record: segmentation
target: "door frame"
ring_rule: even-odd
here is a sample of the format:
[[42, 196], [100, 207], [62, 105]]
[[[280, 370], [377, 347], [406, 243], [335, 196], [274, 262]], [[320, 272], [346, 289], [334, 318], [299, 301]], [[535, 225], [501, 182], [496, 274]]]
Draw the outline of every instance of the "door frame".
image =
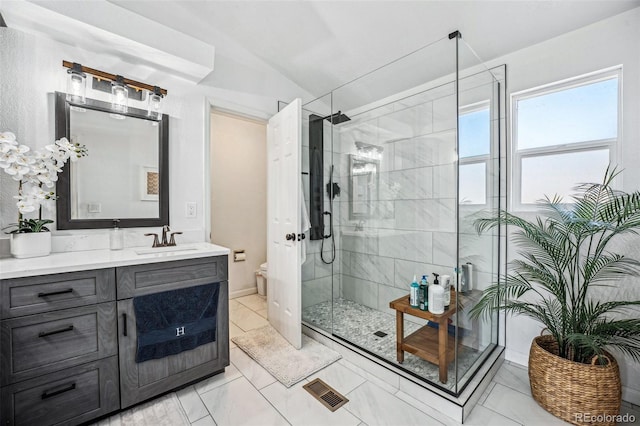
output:
[[205, 102], [204, 115], [203, 119], [204, 123], [203, 138], [206, 142], [204, 145], [203, 159], [204, 163], [204, 174], [206, 178], [204, 182], [203, 206], [204, 234], [204, 241], [211, 242], [211, 171], [212, 167], [211, 160], [211, 112], [219, 112], [240, 118], [256, 121], [266, 125], [270, 116], [268, 113], [222, 100], [215, 100], [212, 98], [207, 98]]

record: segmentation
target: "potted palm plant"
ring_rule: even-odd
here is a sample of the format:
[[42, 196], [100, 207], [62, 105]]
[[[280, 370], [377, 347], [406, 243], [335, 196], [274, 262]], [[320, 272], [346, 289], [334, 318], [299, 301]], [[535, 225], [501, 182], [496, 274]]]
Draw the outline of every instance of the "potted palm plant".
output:
[[620, 418], [621, 386], [618, 365], [610, 350], [622, 352], [635, 361], [640, 361], [640, 318], [634, 317], [634, 306], [640, 305], [638, 300], [608, 300], [602, 287], [614, 286], [616, 281], [627, 275], [640, 275], [640, 261], [612, 252], [612, 245], [622, 234], [637, 234], [640, 227], [640, 192], [626, 193], [612, 189], [612, 180], [617, 174], [615, 169], [607, 169], [602, 183], [579, 185], [571, 203], [564, 203], [560, 197], [546, 198], [537, 204], [546, 216], [530, 221], [505, 211], [500, 211], [494, 217], [477, 219], [474, 226], [479, 233], [502, 224], [515, 228], [514, 240], [519, 248], [520, 258], [512, 261], [504, 282], [496, 283], [485, 289], [480, 300], [471, 310], [471, 315], [476, 317], [500, 310], [508, 313], [528, 316], [540, 322], [548, 333], [537, 337], [532, 342], [529, 361], [529, 376], [533, 398], [547, 411], [573, 424], [614, 424]]

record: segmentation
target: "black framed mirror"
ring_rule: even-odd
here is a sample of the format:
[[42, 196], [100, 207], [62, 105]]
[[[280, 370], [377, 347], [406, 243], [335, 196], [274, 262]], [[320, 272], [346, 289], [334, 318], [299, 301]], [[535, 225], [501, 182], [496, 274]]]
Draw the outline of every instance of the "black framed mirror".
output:
[[126, 114], [113, 110], [110, 103], [86, 98], [86, 104], [77, 104], [67, 101], [65, 93], [56, 92], [55, 107], [55, 140], [65, 137], [71, 141], [87, 145], [88, 155], [75, 162], [68, 162], [59, 175], [56, 190], [58, 197], [56, 206], [57, 216], [57, 226], [58, 230], [108, 228], [113, 227], [114, 220], [119, 219], [119, 227], [155, 227], [169, 224], [169, 117], [163, 113], [161, 121], [147, 117], [147, 111], [129, 107]]

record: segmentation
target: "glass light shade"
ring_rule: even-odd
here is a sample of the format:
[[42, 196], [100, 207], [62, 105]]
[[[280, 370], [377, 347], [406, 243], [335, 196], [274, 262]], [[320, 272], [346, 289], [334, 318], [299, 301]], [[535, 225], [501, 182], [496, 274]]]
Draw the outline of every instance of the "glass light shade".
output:
[[128, 90], [127, 86], [121, 83], [117, 82], [112, 82], [112, 108], [117, 111], [124, 113], [128, 112]]
[[67, 101], [74, 103], [85, 104], [86, 102], [86, 74], [82, 73], [79, 73], [74, 70], [68, 70], [67, 83]]
[[148, 117], [158, 120], [162, 120], [162, 98], [163, 98], [162, 94], [158, 93], [149, 92], [148, 97]]

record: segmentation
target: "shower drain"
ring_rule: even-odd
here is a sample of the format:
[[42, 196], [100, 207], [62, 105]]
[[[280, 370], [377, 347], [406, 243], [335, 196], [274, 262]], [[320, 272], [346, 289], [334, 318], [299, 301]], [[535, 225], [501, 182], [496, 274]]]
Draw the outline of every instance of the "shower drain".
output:
[[335, 411], [348, 402], [348, 399], [339, 393], [320, 379], [315, 379], [302, 387], [309, 392], [309, 393], [331, 411]]

